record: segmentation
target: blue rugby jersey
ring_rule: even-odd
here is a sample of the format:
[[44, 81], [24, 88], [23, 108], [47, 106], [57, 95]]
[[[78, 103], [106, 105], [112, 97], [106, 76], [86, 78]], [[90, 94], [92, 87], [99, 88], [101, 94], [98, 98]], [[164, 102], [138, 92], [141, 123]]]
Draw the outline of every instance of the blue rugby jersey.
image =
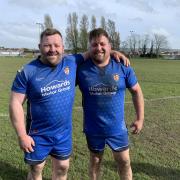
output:
[[22, 70], [18, 72], [12, 86], [12, 91], [20, 93], [26, 94], [28, 101], [28, 115], [27, 120], [28, 128], [27, 130], [30, 135], [35, 134], [42, 135], [46, 135], [53, 136], [54, 134], [63, 132], [66, 129], [72, 130], [72, 109], [74, 100], [75, 90], [75, 85], [77, 65], [83, 61], [83, 56], [79, 55], [64, 56], [60, 63], [54, 68], [44, 64], [38, 59], [34, 60], [28, 64], [24, 66]]
[[133, 70], [131, 67], [127, 67], [122, 64], [117, 62], [113, 59], [111, 59], [108, 65], [102, 68], [97, 67], [91, 60], [88, 60], [78, 67], [78, 71], [77, 76], [79, 86], [82, 93], [83, 99], [84, 123], [84, 132], [88, 135], [111, 135], [122, 134], [128, 131], [127, 130], [124, 119], [124, 110], [125, 92], [126, 88], [129, 88], [133, 86], [137, 83], [137, 79]]

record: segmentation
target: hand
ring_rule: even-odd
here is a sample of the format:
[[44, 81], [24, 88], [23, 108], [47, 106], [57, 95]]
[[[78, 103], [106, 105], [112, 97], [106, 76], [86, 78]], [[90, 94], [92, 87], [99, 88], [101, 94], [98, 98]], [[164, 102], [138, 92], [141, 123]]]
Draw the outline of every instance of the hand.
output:
[[35, 143], [32, 137], [28, 135], [23, 135], [25, 136], [19, 137], [19, 144], [21, 149], [26, 152], [31, 153], [29, 152], [34, 152], [33, 146], [35, 146]]
[[141, 120], [136, 120], [131, 124], [130, 128], [132, 129], [132, 134], [139, 134], [143, 127], [143, 121]]
[[123, 61], [125, 66], [129, 66], [130, 64], [130, 60], [124, 55], [120, 52], [112, 50], [111, 53], [111, 54], [115, 59], [117, 62]]

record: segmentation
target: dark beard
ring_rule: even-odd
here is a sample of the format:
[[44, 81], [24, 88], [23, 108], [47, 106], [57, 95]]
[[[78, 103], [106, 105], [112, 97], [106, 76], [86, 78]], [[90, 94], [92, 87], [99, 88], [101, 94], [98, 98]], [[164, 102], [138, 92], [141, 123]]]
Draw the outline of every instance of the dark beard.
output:
[[58, 60], [59, 60], [57, 64], [53, 64], [49, 62], [48, 57], [54, 56], [52, 55], [54, 54], [50, 54], [46, 53], [46, 56], [41, 55], [40, 57], [40, 61], [44, 64], [46, 64], [51, 67], [54, 68], [56, 68], [61, 61], [63, 57], [63, 55], [59, 53], [55, 53], [58, 54], [59, 58]]

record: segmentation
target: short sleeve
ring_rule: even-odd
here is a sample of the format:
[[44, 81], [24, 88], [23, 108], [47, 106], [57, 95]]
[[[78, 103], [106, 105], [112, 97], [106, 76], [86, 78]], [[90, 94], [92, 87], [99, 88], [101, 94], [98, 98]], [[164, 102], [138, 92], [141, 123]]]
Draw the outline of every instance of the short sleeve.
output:
[[128, 67], [127, 69], [126, 80], [126, 84], [127, 88], [131, 88], [132, 87], [138, 82], [137, 79], [137, 78], [134, 71], [132, 67]]
[[26, 74], [24, 69], [22, 69], [18, 71], [14, 80], [12, 86], [11, 90], [16, 92], [26, 94], [27, 88], [27, 79]]

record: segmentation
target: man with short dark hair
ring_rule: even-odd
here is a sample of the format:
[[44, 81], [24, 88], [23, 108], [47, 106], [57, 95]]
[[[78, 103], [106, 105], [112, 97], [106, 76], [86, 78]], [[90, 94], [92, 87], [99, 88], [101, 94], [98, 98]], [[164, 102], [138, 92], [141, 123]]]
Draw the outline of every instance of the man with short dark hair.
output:
[[127, 87], [131, 91], [132, 97], [136, 114], [135, 120], [132, 124], [134, 134], [138, 134], [141, 130], [143, 126], [144, 114], [144, 103], [142, 91], [132, 68], [125, 66], [121, 63], [116, 62], [110, 55], [111, 50], [110, 39], [106, 31], [100, 28], [91, 31], [89, 35], [89, 48], [90, 58], [88, 60], [78, 67], [77, 77], [79, 86], [82, 93], [83, 101], [84, 123], [84, 132], [86, 136], [88, 146], [90, 153], [90, 158], [89, 175], [91, 180], [97, 180], [100, 176], [100, 169], [105, 145], [107, 145], [111, 148], [115, 161], [117, 162], [119, 175], [122, 180], [132, 180], [132, 172], [130, 163], [129, 150], [128, 133], [124, 119], [124, 107], [125, 91]]

